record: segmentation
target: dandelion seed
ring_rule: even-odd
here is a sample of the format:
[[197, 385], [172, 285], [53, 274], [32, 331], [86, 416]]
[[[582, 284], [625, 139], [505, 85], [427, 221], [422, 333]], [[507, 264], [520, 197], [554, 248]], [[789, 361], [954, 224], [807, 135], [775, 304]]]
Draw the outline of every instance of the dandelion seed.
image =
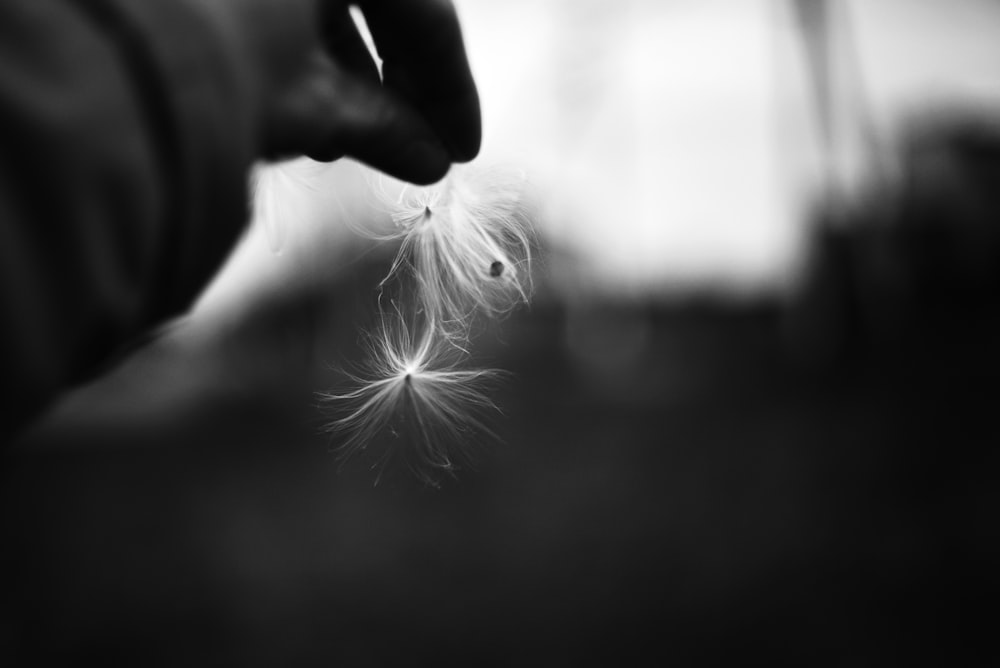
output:
[[383, 467], [390, 456], [399, 452], [419, 478], [435, 486], [443, 474], [453, 474], [459, 463], [469, 460], [469, 445], [484, 437], [496, 438], [486, 422], [486, 414], [497, 409], [484, 390], [503, 373], [493, 370], [469, 370], [461, 365], [470, 356], [465, 347], [474, 314], [499, 317], [530, 296], [531, 237], [526, 209], [522, 202], [523, 178], [496, 170], [484, 170], [456, 167], [440, 185], [423, 188], [403, 186], [396, 197], [383, 196], [394, 228], [386, 234], [368, 234], [376, 239], [401, 241], [389, 273], [380, 284], [383, 293], [389, 286], [412, 299], [405, 318], [397, 303], [367, 340], [369, 359], [359, 372], [346, 374], [350, 385], [344, 391], [321, 394], [320, 398], [334, 412], [327, 430], [344, 438], [338, 449], [341, 460], [369, 451], [371, 444], [390, 445], [381, 456], [376, 453], [376, 465]]
[[[384, 430], [406, 442], [399, 451], [410, 468], [426, 483], [436, 485], [443, 474], [453, 474], [460, 462], [467, 461], [470, 442], [483, 437], [496, 438], [484, 419], [484, 412], [499, 410], [483, 390], [501, 374], [494, 370], [468, 370], [460, 367], [462, 355], [455, 347], [439, 336], [432, 322], [422, 322], [422, 331], [415, 335], [398, 310], [390, 320], [383, 319], [381, 326], [369, 340], [369, 359], [361, 373], [348, 375], [352, 387], [345, 392], [321, 394], [321, 400], [329, 404], [336, 416], [326, 427], [329, 432], [347, 436], [338, 450], [341, 458], [345, 459], [366, 450]], [[388, 451], [378, 460], [383, 467], [392, 452]]]
[[[530, 265], [531, 257], [531, 238], [526, 212], [522, 202], [523, 178], [496, 170], [478, 170], [467, 167], [454, 169], [440, 185], [420, 188], [405, 185], [393, 203], [391, 213], [395, 230], [384, 238], [402, 238], [401, 247], [383, 284], [410, 272], [416, 283], [418, 303], [428, 317], [449, 335], [462, 331], [469, 318], [478, 310], [492, 317], [502, 316], [519, 303], [527, 302], [531, 291]], [[488, 276], [484, 275], [483, 267], [489, 267]]]

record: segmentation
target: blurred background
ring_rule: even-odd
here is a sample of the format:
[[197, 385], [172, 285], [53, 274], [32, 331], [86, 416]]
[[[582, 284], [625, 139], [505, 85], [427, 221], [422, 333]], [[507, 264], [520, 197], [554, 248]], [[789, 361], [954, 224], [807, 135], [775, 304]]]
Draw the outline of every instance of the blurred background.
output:
[[[337, 386], [339, 370], [364, 358], [359, 333], [374, 322], [378, 286], [395, 250], [358, 232], [385, 219], [378, 176], [346, 160], [327, 167], [297, 163], [278, 173], [243, 243], [191, 314], [61, 403], [3, 458], [0, 500], [0, 663], [138, 665], [625, 665], [654, 660], [675, 665], [997, 665], [992, 604], [998, 593], [1000, 310], [1000, 4], [987, 0], [456, 0], [485, 108], [484, 162], [525, 171], [538, 244], [533, 304], [476, 333], [475, 360], [513, 373], [496, 391], [498, 442], [469, 442], [475, 463], [434, 489], [393, 464], [379, 475], [365, 456], [340, 464], [315, 393]], [[379, 447], [406, 447], [389, 433]]]

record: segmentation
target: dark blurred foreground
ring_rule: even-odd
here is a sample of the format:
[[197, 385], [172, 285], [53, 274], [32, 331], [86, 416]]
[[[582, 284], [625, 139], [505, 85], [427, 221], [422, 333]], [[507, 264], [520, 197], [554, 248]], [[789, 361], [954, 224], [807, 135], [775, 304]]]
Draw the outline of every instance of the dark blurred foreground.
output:
[[[2, 461], [0, 661], [4, 665], [301, 665], [676, 665], [995, 665], [999, 659], [992, 608], [998, 594], [1000, 341], [997, 144], [995, 136], [965, 130], [931, 133], [914, 142], [905, 187], [847, 214], [853, 221], [817, 236], [811, 274], [793, 301], [730, 305], [701, 300], [671, 304], [539, 305], [506, 321], [499, 336], [483, 338], [483, 353], [514, 374], [496, 395], [506, 414], [497, 424], [503, 443], [479, 447], [478, 466], [434, 489], [421, 486], [404, 470], [388, 469], [378, 484], [363, 460], [339, 468], [311, 393], [325, 381], [315, 348], [281, 348], [317, 309], [314, 303], [271, 315], [257, 342], [245, 330], [198, 348], [167, 342], [140, 353], [104, 381], [73, 397]], [[337, 335], [323, 345], [349, 348], [356, 335], [343, 305], [367, 298], [371, 276], [328, 296]]]

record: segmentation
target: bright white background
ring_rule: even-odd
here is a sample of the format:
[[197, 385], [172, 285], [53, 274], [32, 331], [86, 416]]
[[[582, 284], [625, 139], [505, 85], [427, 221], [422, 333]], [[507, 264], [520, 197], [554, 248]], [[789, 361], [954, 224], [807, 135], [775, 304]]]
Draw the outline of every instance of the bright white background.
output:
[[[1000, 3], [983, 0], [829, 0], [832, 63], [831, 141], [824, 141], [814, 74], [807, 57], [807, 40], [793, 0], [457, 0], [468, 52], [482, 95], [485, 137], [481, 163], [500, 163], [527, 171], [538, 204], [537, 229], [549, 251], [542, 294], [573, 299], [603, 295], [648, 298], [702, 291], [731, 297], [773, 293], [795, 283], [816, 202], [830, 192], [848, 199], [881, 183], [872, 176], [892, 168], [892, 138], [909, 116], [934, 108], [970, 105], [1000, 109]], [[321, 173], [305, 165], [309, 188], [279, 187], [269, 206], [258, 209], [254, 230], [209, 295], [239, 301], [249, 294], [348, 266], [358, 253], [356, 230], [382, 213], [370, 190], [378, 175], [342, 160]]]
[[807, 226], [807, 209], [830, 177], [846, 182], [847, 195], [864, 185], [873, 154], [880, 150], [857, 132], [864, 118], [887, 140], [907, 114], [943, 103], [996, 104], [1000, 99], [1000, 3], [983, 0], [856, 0], [831, 3], [831, 28], [839, 55], [834, 109], [839, 127], [833, 150], [820, 141], [813, 84], [792, 2], [777, 0], [456, 0], [465, 28], [469, 54], [483, 94], [486, 129], [484, 156], [521, 163], [531, 168], [545, 206], [541, 226], [558, 243], [577, 251], [571, 286], [589, 278], [611, 291], [673, 292], [693, 286], [740, 293], [782, 287], [795, 272]]

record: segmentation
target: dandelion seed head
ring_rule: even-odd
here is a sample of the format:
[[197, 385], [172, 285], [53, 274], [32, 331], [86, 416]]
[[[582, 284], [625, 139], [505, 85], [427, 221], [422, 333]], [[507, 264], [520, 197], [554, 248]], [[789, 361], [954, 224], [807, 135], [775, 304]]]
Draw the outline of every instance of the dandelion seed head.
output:
[[427, 315], [443, 328], [456, 332], [477, 310], [495, 318], [506, 313], [519, 303], [527, 302], [531, 291], [530, 268], [532, 241], [526, 211], [522, 202], [523, 178], [495, 170], [477, 170], [467, 167], [454, 169], [440, 184], [427, 187], [404, 186], [393, 203], [392, 218], [402, 242], [387, 281], [406, 271], [411, 272], [417, 286], [417, 298]]
[[381, 325], [368, 336], [368, 361], [355, 373], [348, 373], [346, 390], [319, 395], [332, 414], [327, 430], [342, 440], [337, 450], [342, 460], [367, 451], [372, 444], [385, 444], [384, 434], [393, 437], [381, 464], [398, 452], [420, 479], [435, 486], [442, 474], [452, 474], [469, 456], [469, 446], [484, 437], [496, 438], [486, 422], [486, 415], [498, 409], [485, 391], [502, 373], [494, 370], [470, 370], [461, 365], [470, 356], [465, 347], [474, 315], [501, 316], [530, 297], [532, 239], [527, 211], [522, 201], [524, 177], [506, 171], [461, 167], [453, 169], [441, 183], [428, 187], [403, 186], [396, 195], [382, 199], [393, 225], [390, 231], [373, 238], [399, 241], [399, 248], [388, 275], [382, 280], [380, 297], [389, 285], [413, 298], [405, 315], [396, 301], [390, 300], [392, 308], [382, 314]]
[[363, 453], [384, 432], [396, 436], [393, 451], [387, 452], [381, 462], [397, 453], [421, 480], [436, 487], [443, 474], [452, 474], [458, 467], [458, 463], [467, 461], [472, 443], [483, 438], [496, 438], [486, 422], [484, 414], [498, 409], [484, 390], [501, 375], [496, 370], [468, 370], [460, 366], [461, 354], [440, 335], [434, 326], [425, 326], [417, 336], [397, 311], [391, 318], [384, 318], [379, 329], [368, 339], [369, 357], [359, 372], [348, 374], [349, 387], [344, 391], [319, 395], [333, 418], [326, 426], [327, 431], [344, 439], [337, 449], [341, 460]]

